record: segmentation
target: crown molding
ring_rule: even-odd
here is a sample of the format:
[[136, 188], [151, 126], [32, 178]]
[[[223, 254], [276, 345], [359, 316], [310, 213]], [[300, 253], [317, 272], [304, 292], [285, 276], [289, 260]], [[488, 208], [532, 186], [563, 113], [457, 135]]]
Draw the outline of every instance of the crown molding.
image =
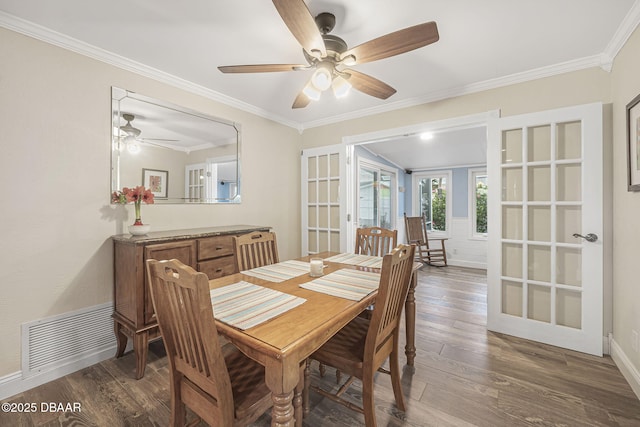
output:
[[615, 58], [628, 39], [638, 26], [640, 23], [640, 0], [636, 0], [618, 28], [616, 32], [602, 54], [601, 60], [602, 68], [609, 72], [611, 71], [613, 64]]
[[535, 69], [498, 78], [447, 89], [432, 92], [426, 95], [401, 101], [389, 103], [379, 106], [355, 111], [345, 114], [308, 122], [302, 124], [304, 129], [322, 126], [344, 121], [365, 117], [370, 115], [379, 114], [432, 102], [520, 83], [594, 67], [599, 67], [608, 72], [611, 71], [615, 58], [628, 39], [640, 23], [640, 0], [636, 0], [632, 6], [604, 51], [600, 54]]
[[385, 104], [379, 106], [355, 111], [340, 115], [303, 123], [304, 129], [322, 126], [340, 122], [388, 112], [455, 97], [484, 91], [562, 74], [589, 68], [602, 66], [602, 55], [592, 56], [531, 70], [502, 77], [442, 90], [432, 92], [423, 96]]
[[0, 26], [8, 29], [135, 73], [184, 90], [295, 129], [302, 133], [306, 129], [322, 126], [388, 112], [455, 97], [474, 93], [593, 67], [600, 67], [606, 71], [610, 71], [616, 56], [627, 40], [640, 23], [640, 0], [636, 0], [604, 51], [600, 54], [510, 75], [452, 88], [438, 90], [422, 96], [363, 109], [307, 122], [296, 122], [275, 114], [271, 112], [170, 74], [137, 62], [17, 17], [0, 11]]
[[289, 120], [265, 110], [194, 83], [162, 71], [73, 38], [34, 23], [4, 12], [0, 11], [0, 26], [19, 33], [103, 62], [114, 66], [184, 90], [243, 111], [277, 122], [286, 126], [301, 130], [301, 125], [296, 122]]

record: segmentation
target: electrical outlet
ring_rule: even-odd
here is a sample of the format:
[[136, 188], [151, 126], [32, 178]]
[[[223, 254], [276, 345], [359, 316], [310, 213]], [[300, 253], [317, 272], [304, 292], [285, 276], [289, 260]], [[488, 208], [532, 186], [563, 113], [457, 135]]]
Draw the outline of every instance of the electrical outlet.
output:
[[631, 343], [632, 349], [636, 352], [638, 352], [638, 332], [634, 330], [632, 330], [631, 337]]
[[453, 250], [453, 254], [457, 254], [457, 248], [454, 248]]

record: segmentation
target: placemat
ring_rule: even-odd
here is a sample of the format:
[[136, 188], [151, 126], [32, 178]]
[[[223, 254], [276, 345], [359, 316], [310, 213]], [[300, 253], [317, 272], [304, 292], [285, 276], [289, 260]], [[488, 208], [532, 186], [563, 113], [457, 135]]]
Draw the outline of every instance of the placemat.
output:
[[300, 285], [300, 287], [334, 296], [357, 301], [360, 300], [378, 288], [380, 280], [380, 274], [372, 272], [350, 269], [342, 269]]
[[381, 268], [383, 258], [381, 257], [347, 253], [342, 253], [325, 259], [327, 261], [334, 262], [367, 267], [376, 268]]
[[241, 271], [241, 273], [273, 282], [281, 282], [304, 274], [308, 274], [310, 270], [310, 266], [309, 262], [305, 262], [293, 260], [289, 260], [275, 264], [267, 265], [249, 270]]
[[242, 330], [250, 328], [264, 322], [304, 303], [304, 299], [243, 281], [232, 284], [211, 290], [210, 294], [215, 318]]

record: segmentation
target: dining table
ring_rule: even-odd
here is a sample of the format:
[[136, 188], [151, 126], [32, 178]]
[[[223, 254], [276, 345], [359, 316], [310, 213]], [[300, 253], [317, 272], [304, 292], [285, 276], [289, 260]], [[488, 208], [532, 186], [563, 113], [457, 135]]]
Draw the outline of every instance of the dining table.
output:
[[[209, 281], [217, 330], [245, 354], [265, 367], [265, 381], [272, 394], [273, 404], [271, 426], [301, 426], [303, 415], [304, 371], [307, 359], [343, 327], [375, 302], [382, 258], [332, 252], [324, 252], [214, 279]], [[407, 343], [405, 349], [408, 365], [412, 365], [415, 357], [415, 291], [417, 271], [423, 264], [415, 262], [410, 289], [405, 308]], [[322, 277], [311, 277], [309, 268], [311, 258], [323, 258]], [[355, 292], [352, 296], [349, 290], [345, 290], [345, 295], [328, 292], [322, 287], [336, 284], [348, 288], [354, 286]]]

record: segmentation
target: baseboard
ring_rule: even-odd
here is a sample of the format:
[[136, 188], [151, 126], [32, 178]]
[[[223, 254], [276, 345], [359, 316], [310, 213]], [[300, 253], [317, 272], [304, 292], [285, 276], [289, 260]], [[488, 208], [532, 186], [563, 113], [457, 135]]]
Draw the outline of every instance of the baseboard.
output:
[[116, 352], [116, 345], [111, 348], [107, 348], [65, 365], [57, 367], [54, 369], [24, 378], [21, 371], [10, 374], [0, 378], [0, 401], [33, 388], [90, 366], [113, 357]]
[[631, 361], [613, 338], [610, 341], [611, 353], [611, 357], [627, 381], [638, 398], [640, 399], [640, 373], [632, 363]]
[[604, 355], [611, 355], [611, 344], [612, 338], [610, 332], [609, 334], [602, 337], [602, 341], [603, 347], [602, 345]]
[[447, 261], [448, 265], [462, 267], [478, 269], [482, 269], [486, 270], [487, 269], [487, 265], [488, 264], [479, 262], [467, 261], [453, 258], [448, 258]]

